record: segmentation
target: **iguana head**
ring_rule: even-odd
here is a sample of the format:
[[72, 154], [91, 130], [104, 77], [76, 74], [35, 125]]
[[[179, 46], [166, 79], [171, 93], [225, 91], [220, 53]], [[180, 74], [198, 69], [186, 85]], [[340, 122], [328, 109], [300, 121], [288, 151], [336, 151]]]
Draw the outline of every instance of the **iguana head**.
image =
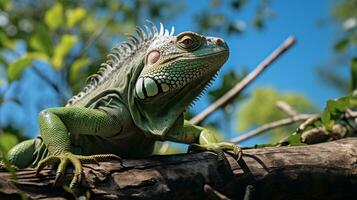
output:
[[137, 36], [129, 36], [128, 41], [121, 43], [111, 51], [106, 62], [102, 64], [98, 72], [90, 77], [90, 82], [81, 92], [69, 100], [67, 106], [78, 106], [95, 107], [96, 103], [109, 94], [114, 93], [127, 108], [135, 125], [148, 134], [163, 135], [174, 126], [183, 122], [183, 112], [202, 92], [228, 58], [229, 52], [228, 46], [222, 39], [214, 37], [206, 37], [193, 32], [185, 32], [181, 33], [176, 36], [173, 35], [174, 29], [170, 33], [160, 22], [160, 30], [153, 24], [151, 22], [151, 29], [144, 25], [145, 29], [137, 28]]
[[184, 32], [174, 36], [165, 36], [159, 37], [153, 41], [146, 51], [143, 69], [135, 85], [135, 94], [138, 100], [144, 104], [153, 105], [164, 105], [163, 101], [168, 102], [168, 106], [174, 106], [174, 104], [180, 104], [183, 109], [195, 99], [212, 79], [219, 69], [226, 61], [229, 54], [229, 50], [227, 45], [222, 39], [214, 37], [206, 37], [193, 32]]
[[[149, 116], [154, 119], [161, 119], [156, 123], [165, 124], [163, 128], [169, 128], [175, 120], [181, 117], [185, 109], [201, 94], [204, 89], [212, 80], [217, 72], [226, 61], [229, 54], [229, 50], [227, 45], [223, 39], [215, 37], [208, 37], [192, 32], [183, 32], [176, 36], [170, 35], [163, 35], [154, 39], [147, 49], [144, 56], [144, 65], [140, 74], [135, 84], [135, 98], [138, 106]], [[153, 133], [160, 135], [165, 134], [161, 127]]]

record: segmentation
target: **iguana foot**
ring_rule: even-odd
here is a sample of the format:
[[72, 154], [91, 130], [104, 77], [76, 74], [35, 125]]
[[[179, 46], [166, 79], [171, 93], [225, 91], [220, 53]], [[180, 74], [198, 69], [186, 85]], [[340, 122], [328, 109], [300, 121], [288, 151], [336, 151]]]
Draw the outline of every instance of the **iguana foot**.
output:
[[7, 164], [6, 165], [4, 161], [0, 161], [0, 169], [5, 169], [9, 170], [9, 168], [13, 169], [14, 170], [19, 170], [19, 168], [15, 165], [9, 163]]
[[217, 143], [199, 144], [191, 144], [188, 149], [188, 151], [211, 151], [216, 153], [218, 157], [219, 160], [226, 160], [226, 158], [224, 154], [224, 151], [232, 151], [234, 156], [236, 160], [240, 160], [241, 156], [242, 158], [242, 153], [241, 149], [234, 144], [233, 143], [225, 142], [219, 142], [221, 143]]
[[50, 156], [39, 162], [39, 163], [36, 170], [36, 175], [38, 175], [43, 168], [47, 166], [53, 166], [58, 165], [57, 168], [56, 177], [53, 185], [56, 186], [59, 181], [62, 177], [66, 170], [67, 165], [70, 163], [74, 166], [74, 175], [69, 186], [72, 190], [73, 189], [81, 182], [83, 175], [83, 170], [82, 163], [98, 163], [98, 161], [101, 161], [109, 159], [117, 159], [121, 161], [120, 157], [114, 154], [101, 154], [89, 156], [77, 155], [68, 152], [58, 155], [56, 155]]

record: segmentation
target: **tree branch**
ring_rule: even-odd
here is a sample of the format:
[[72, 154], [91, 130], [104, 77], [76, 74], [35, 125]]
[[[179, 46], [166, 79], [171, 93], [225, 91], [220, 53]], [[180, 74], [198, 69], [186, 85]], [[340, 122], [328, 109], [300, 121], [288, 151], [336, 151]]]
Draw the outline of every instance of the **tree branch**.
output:
[[291, 36], [290, 36], [274, 51], [266, 58], [249, 74], [240, 82], [237, 84], [223, 96], [216, 101], [189, 121], [193, 124], [198, 124], [211, 114], [216, 110], [221, 107], [234, 98], [245, 88], [265, 70], [271, 64], [286, 51], [295, 43], [295, 38]]
[[291, 117], [296, 115], [298, 114], [295, 109], [292, 108], [287, 102], [283, 101], [278, 101], [276, 104], [277, 107], [281, 110], [286, 113], [290, 116], [291, 116]]
[[315, 115], [305, 114], [299, 114], [288, 118], [280, 119], [280, 120], [265, 124], [253, 130], [234, 138], [230, 140], [230, 142], [237, 143], [241, 142], [248, 139], [252, 137], [260, 134], [278, 127], [284, 126], [300, 121], [304, 121], [310, 118]]
[[[124, 159], [122, 166], [118, 161], [102, 162], [98, 165], [94, 164], [84, 164], [85, 182], [76, 193], [84, 195], [91, 199], [205, 199], [209, 198], [234, 199], [346, 199], [355, 199], [357, 192], [357, 153], [356, 149], [357, 143], [357, 138], [349, 138], [315, 145], [287, 147], [282, 147], [251, 149], [244, 150], [243, 158], [238, 163], [231, 156], [227, 155], [228, 162], [220, 161], [214, 153], [207, 152], [175, 155], [155, 156], [143, 159]], [[17, 172], [17, 180], [12, 179], [9, 172], [0, 171], [0, 199], [21, 199], [20, 194], [31, 199], [74, 199], [71, 193], [61, 187], [52, 187], [56, 172], [46, 169], [37, 177], [34, 169], [24, 169]], [[61, 184], [68, 183], [73, 174], [70, 168], [64, 176], [66, 180]]]

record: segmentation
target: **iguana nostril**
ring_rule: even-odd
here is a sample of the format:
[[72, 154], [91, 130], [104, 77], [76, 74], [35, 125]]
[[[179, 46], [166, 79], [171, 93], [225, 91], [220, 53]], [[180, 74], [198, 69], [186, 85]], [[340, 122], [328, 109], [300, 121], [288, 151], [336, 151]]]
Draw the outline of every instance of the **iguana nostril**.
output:
[[219, 45], [223, 45], [224, 44], [224, 40], [220, 38], [216, 38], [215, 41], [216, 44]]

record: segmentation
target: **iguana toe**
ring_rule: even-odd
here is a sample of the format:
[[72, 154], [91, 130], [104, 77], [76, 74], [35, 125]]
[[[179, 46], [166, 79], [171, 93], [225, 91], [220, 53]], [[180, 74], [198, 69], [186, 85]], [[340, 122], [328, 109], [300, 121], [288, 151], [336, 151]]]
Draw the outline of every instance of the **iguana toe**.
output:
[[83, 170], [82, 163], [95, 163], [99, 164], [98, 161], [101, 161], [111, 159], [119, 159], [121, 162], [121, 158], [119, 156], [112, 154], [101, 154], [89, 156], [77, 155], [68, 152], [58, 155], [50, 156], [46, 158], [39, 163], [37, 168], [36, 171], [36, 175], [38, 175], [43, 168], [49, 165], [53, 166], [57, 165], [57, 169], [56, 176], [53, 186], [57, 186], [59, 182], [62, 178], [64, 174], [69, 163], [71, 163], [74, 167], [74, 174], [69, 186], [72, 190], [73, 189], [78, 186], [81, 182], [83, 177]]
[[233, 143], [225, 142], [219, 142], [221, 143], [217, 143], [199, 144], [191, 144], [188, 149], [188, 151], [211, 151], [216, 153], [218, 157], [219, 160], [223, 160], [225, 159], [224, 152], [231, 153], [226, 151], [232, 151], [234, 156], [236, 160], [238, 160], [242, 157], [242, 153], [241, 149], [234, 144]]

